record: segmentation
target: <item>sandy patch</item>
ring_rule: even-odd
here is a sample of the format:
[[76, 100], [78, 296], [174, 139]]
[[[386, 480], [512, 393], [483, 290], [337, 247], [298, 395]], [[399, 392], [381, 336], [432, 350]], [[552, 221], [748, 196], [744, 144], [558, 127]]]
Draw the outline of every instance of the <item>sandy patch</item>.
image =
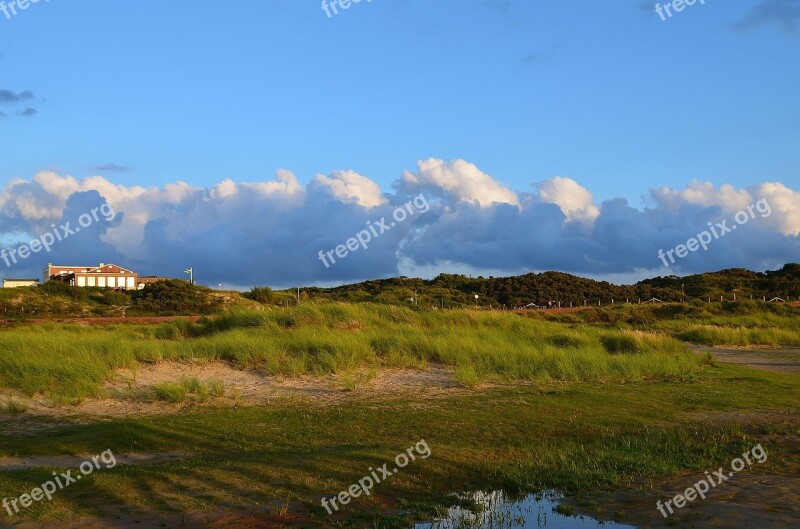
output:
[[[76, 406], [56, 405], [42, 397], [29, 398], [14, 396], [13, 400], [28, 407], [25, 413], [13, 415], [0, 412], [0, 427], [5, 425], [14, 433], [38, 433], [63, 426], [65, 422], [89, 422], [98, 418], [115, 418], [174, 413], [196, 406], [218, 406], [259, 405], [298, 402], [324, 406], [364, 399], [379, 400], [411, 395], [438, 398], [467, 394], [473, 391], [460, 386], [450, 368], [432, 365], [423, 370], [405, 369], [392, 369], [362, 370], [348, 374], [317, 376], [285, 377], [269, 376], [254, 370], [241, 370], [223, 362], [198, 362], [190, 363], [165, 361], [151, 364], [140, 364], [136, 370], [121, 369], [102, 388], [106, 398], [85, 400]], [[198, 379], [202, 382], [221, 381], [226, 394], [203, 403], [173, 403], [147, 400], [141, 397], [154, 385], [178, 381], [185, 377]], [[4, 407], [7, 400], [12, 400], [11, 396], [0, 396], [0, 407]], [[62, 422], [53, 423], [45, 418], [55, 419]]]

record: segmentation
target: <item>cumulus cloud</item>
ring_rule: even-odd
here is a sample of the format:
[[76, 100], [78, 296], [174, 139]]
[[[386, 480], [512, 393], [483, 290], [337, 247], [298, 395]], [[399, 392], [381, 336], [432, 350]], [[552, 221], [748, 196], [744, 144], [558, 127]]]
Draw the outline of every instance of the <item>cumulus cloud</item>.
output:
[[[535, 193], [516, 193], [466, 160], [446, 161], [434, 158], [419, 161], [416, 171], [404, 171], [388, 192], [366, 176], [350, 170], [315, 176], [306, 186], [290, 170], [277, 170], [274, 178], [256, 182], [222, 181], [206, 189], [179, 182], [153, 187], [117, 185], [100, 176], [79, 179], [45, 170], [29, 180], [12, 180], [0, 194], [0, 228], [2, 247], [9, 249], [77, 217], [106, 200], [118, 214], [111, 222], [103, 222], [55, 246], [51, 254], [37, 254], [0, 274], [36, 276], [47, 262], [91, 263], [114, 262], [142, 273], [181, 277], [185, 267], [194, 267], [198, 281], [209, 284], [290, 286], [296, 284], [324, 284], [395, 275], [411, 270], [434, 272], [462, 270], [514, 273], [552, 269], [595, 276], [694, 272], [738, 266], [764, 270], [800, 260], [800, 193], [779, 182], [767, 182], [743, 188], [692, 181], [683, 189], [664, 188], [652, 190], [648, 207], [636, 208], [619, 198], [596, 204], [590, 191], [571, 178], [557, 177], [534, 184]], [[667, 272], [661, 267], [657, 251], [671, 249], [708, 227], [708, 223], [731, 219], [735, 213], [764, 198], [771, 205], [771, 216], [757, 216], [736, 232], [714, 242], [707, 252], [692, 253]], [[319, 251], [329, 251], [384, 217], [390, 223], [394, 211], [422, 193], [431, 207], [396, 225], [371, 242], [368, 249], [356, 251], [327, 269], [318, 258]]]
[[375, 207], [388, 202], [381, 195], [380, 187], [370, 179], [353, 171], [335, 171], [329, 176], [318, 174], [312, 183], [314, 187], [329, 191], [332, 196], [344, 202], [352, 202], [367, 208]]
[[506, 204], [519, 205], [519, 200], [516, 194], [471, 163], [463, 160], [454, 160], [448, 163], [440, 159], [430, 158], [418, 162], [418, 170], [414, 173], [405, 170], [403, 177], [404, 188], [412, 190], [425, 190], [446, 196], [455, 201], [466, 201], [476, 203], [482, 207], [490, 207], [494, 204]]
[[683, 191], [664, 188], [652, 191], [652, 196], [658, 204], [675, 212], [687, 204], [709, 207], [716, 206], [726, 213], [733, 214], [762, 199], [766, 199], [776, 214], [764, 219], [763, 223], [773, 227], [783, 234], [796, 236], [800, 235], [800, 192], [796, 192], [779, 182], [769, 182], [743, 189], [737, 189], [727, 184], [717, 187], [710, 182], [699, 182], [694, 180]]
[[600, 211], [594, 203], [594, 198], [591, 192], [570, 178], [556, 177], [534, 185], [538, 189], [541, 200], [545, 202], [557, 204], [570, 222], [575, 221], [591, 225], [599, 215]]

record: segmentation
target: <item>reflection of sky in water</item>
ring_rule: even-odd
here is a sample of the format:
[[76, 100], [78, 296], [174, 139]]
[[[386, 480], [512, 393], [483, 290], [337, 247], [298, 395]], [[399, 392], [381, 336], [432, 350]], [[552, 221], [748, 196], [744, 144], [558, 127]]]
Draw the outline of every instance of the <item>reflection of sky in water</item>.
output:
[[614, 529], [633, 529], [634, 526], [617, 524], [613, 522], [599, 522], [591, 518], [579, 516], [575, 517], [564, 516], [552, 510], [559, 502], [560, 495], [553, 492], [536, 495], [530, 495], [517, 499], [511, 499], [502, 490], [490, 493], [480, 492], [464, 495], [464, 497], [474, 499], [476, 503], [484, 506], [484, 510], [477, 514], [458, 507], [451, 508], [446, 518], [437, 521], [416, 524], [414, 529], [512, 529], [523, 528], [572, 529], [591, 529], [595, 528]]

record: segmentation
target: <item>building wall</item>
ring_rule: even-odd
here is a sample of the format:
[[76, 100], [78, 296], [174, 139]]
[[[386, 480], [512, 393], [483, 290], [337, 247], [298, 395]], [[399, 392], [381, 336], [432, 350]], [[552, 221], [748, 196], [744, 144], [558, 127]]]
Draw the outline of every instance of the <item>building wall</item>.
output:
[[3, 279], [3, 288], [15, 288], [35, 286], [40, 283], [36, 280], [9, 280]]
[[134, 290], [138, 288], [138, 274], [112, 264], [101, 263], [98, 267], [55, 266], [51, 264], [44, 270], [46, 281], [52, 280], [65, 282], [78, 287], [92, 287]]
[[124, 273], [118, 274], [106, 274], [84, 273], [79, 273], [74, 275], [74, 286], [83, 287], [117, 288], [136, 289], [138, 284], [137, 274]]

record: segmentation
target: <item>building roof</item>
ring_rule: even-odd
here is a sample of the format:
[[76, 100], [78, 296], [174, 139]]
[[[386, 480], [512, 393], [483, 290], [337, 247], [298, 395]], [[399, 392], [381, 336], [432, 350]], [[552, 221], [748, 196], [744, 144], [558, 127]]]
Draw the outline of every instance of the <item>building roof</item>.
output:
[[57, 268], [74, 269], [68, 273], [93, 274], [102, 274], [104, 268], [113, 267], [119, 268], [124, 273], [136, 274], [133, 271], [112, 263], [101, 263], [100, 266], [80, 266], [56, 265], [49, 263], [47, 271], [50, 268]]
[[125, 272], [132, 273], [136, 273], [113, 263], [105, 263], [98, 267], [94, 267], [89, 269], [88, 273], [103, 273], [102, 269], [110, 267], [115, 267]]

